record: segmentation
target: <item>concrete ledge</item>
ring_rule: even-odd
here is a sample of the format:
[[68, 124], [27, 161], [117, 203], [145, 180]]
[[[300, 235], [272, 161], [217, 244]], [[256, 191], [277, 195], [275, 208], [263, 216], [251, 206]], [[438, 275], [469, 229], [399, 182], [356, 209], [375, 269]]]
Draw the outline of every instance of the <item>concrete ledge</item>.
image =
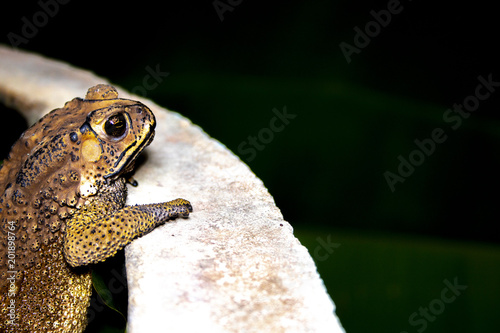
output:
[[[242, 162], [223, 145], [210, 137], [184, 117], [161, 107], [148, 100], [130, 95], [118, 87], [120, 96], [140, 100], [151, 108], [156, 115], [158, 124], [155, 140], [147, 149], [145, 162], [138, 167], [135, 177], [139, 183], [138, 188], [129, 188], [128, 204], [159, 202], [181, 197], [190, 200], [194, 209], [190, 218], [171, 222], [136, 240], [126, 248], [126, 263], [129, 288], [129, 332], [208, 332], [344, 332], [334, 313], [334, 305], [327, 293], [310, 255], [294, 236], [292, 227], [286, 222], [261, 180]], [[0, 100], [23, 113], [31, 124], [43, 114], [77, 96], [83, 97], [90, 86], [108, 81], [81, 69], [36, 55], [0, 46]]]

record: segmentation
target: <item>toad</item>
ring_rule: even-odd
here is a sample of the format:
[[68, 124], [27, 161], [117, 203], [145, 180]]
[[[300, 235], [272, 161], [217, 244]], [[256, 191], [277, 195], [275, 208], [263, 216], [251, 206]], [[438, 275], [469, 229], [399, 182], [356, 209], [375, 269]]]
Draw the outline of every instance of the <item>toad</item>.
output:
[[91, 266], [113, 255], [132, 241], [172, 218], [187, 217], [192, 210], [191, 204], [182, 198], [164, 203], [126, 206], [126, 177], [132, 170], [138, 155], [154, 138], [155, 118], [151, 110], [140, 102], [118, 98], [117, 90], [108, 85], [98, 85], [89, 89], [84, 99], [76, 98], [68, 102], [61, 108], [53, 110], [28, 129], [15, 144], [0, 170], [0, 332], [82, 332], [86, 325], [86, 316], [91, 294]]

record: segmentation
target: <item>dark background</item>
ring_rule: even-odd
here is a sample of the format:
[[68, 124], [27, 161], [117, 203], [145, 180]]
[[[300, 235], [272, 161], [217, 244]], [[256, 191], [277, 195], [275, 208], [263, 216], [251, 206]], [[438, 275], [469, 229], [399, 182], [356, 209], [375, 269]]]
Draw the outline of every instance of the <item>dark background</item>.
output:
[[[371, 10], [380, 14], [396, 1], [316, 1], [312, 2], [218, 1], [231, 9], [219, 14], [212, 1], [184, 2], [98, 2], [73, 0], [54, 8], [54, 1], [26, 1], [19, 5], [2, 5], [0, 43], [12, 44], [14, 34], [21, 37], [26, 20], [33, 23], [48, 2], [53, 15], [18, 46], [92, 71], [129, 90], [185, 115], [239, 156], [263, 180], [299, 239], [308, 247], [337, 307], [337, 312], [347, 332], [473, 332], [495, 332], [499, 324], [496, 297], [500, 291], [500, 260], [497, 191], [499, 180], [500, 115], [499, 111], [500, 87], [454, 130], [443, 118], [448, 109], [474, 95], [480, 76], [500, 82], [498, 66], [498, 15], [492, 4], [402, 0], [386, 26], [380, 27], [348, 62], [339, 45], [343, 42], [355, 46], [356, 27], [364, 31], [367, 23], [374, 20]], [[418, 148], [414, 140], [425, 141], [437, 127], [442, 129], [447, 137], [414, 170], [391, 190], [384, 176], [387, 171], [397, 174], [401, 158], [407, 160]], [[288, 114], [297, 116], [270, 138], [260, 135], [267, 140], [253, 158], [241, 146], [267, 129], [277, 110], [286, 108]], [[469, 287], [451, 303], [438, 308], [442, 288], [455, 279]], [[144, 79], [153, 68], [169, 75], [160, 76], [153, 89], [145, 89]], [[417, 323], [408, 317], [433, 304], [434, 316]], [[6, 134], [13, 120], [2, 124], [7, 148], [15, 138]], [[335, 247], [324, 247], [330, 241]]]

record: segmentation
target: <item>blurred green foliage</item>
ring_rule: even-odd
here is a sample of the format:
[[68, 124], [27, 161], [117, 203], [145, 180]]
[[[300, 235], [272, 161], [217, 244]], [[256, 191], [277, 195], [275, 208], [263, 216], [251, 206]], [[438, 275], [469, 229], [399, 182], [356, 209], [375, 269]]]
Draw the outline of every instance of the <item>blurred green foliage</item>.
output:
[[[295, 233], [311, 253], [324, 280], [325, 284], [336, 304], [338, 316], [347, 332], [496, 332], [500, 324], [500, 319], [496, 316], [500, 282], [497, 274], [500, 270], [500, 247], [466, 242], [448, 241], [397, 234], [388, 234], [357, 232], [347, 232], [336, 229], [321, 229], [317, 230], [299, 229]], [[340, 246], [327, 256], [321, 244], [329, 239]], [[464, 289], [455, 294], [451, 291], [442, 292], [447, 286], [445, 280]], [[322, 256], [314, 255], [315, 251]]]

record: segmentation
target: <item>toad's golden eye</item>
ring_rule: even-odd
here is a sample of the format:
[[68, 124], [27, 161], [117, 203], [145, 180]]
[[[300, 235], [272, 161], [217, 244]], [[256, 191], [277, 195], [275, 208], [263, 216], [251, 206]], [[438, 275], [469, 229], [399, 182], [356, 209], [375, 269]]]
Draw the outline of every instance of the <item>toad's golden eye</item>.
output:
[[117, 113], [108, 118], [104, 126], [104, 127], [106, 134], [114, 138], [120, 138], [125, 132], [127, 127], [127, 123], [125, 117], [122, 113]]

